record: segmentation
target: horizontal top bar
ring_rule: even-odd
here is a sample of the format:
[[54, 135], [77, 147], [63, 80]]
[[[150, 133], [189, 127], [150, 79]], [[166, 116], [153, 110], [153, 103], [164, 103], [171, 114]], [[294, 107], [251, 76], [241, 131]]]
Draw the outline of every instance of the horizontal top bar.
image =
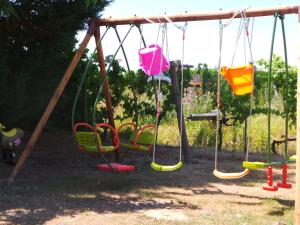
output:
[[[209, 12], [197, 13], [188, 13], [173, 15], [168, 15], [168, 17], [172, 22], [195, 21], [213, 20], [222, 19], [230, 19], [237, 12], [233, 10], [229, 11], [224, 11], [220, 10], [220, 11]], [[112, 26], [116, 25], [137, 24], [135, 25], [150, 23], [147, 19], [153, 21], [154, 23], [158, 23], [162, 22], [163, 23], [168, 22], [164, 16], [153, 16], [145, 18], [144, 17], [140, 17], [134, 16], [136, 17], [122, 18], [110, 18], [96, 19], [96, 26]], [[282, 14], [297, 14], [299, 9], [300, 9], [300, 5], [295, 5], [293, 6], [278, 6], [266, 8], [250, 8], [245, 10], [246, 16], [249, 17], [255, 17], [268, 16], [272, 15], [276, 12], [280, 12]], [[239, 14], [234, 18], [239, 18], [242, 16]]]

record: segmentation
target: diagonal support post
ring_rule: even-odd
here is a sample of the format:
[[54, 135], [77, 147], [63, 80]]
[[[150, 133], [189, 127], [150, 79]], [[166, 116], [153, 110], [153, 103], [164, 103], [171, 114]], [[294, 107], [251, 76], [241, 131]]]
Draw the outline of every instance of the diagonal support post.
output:
[[56, 105], [64, 90], [67, 84], [82, 56], [86, 47], [95, 31], [95, 26], [90, 26], [90, 27], [80, 46], [80, 47], [74, 56], [64, 75], [59, 84], [55, 92], [49, 102], [44, 112], [37, 125], [28, 142], [15, 167], [10, 176], [7, 184], [11, 184], [18, 173], [23, 167], [26, 161], [33, 149], [45, 126]]
[[[100, 38], [100, 29], [101, 28], [97, 27], [94, 34], [95, 38], [96, 44], [99, 43], [97, 47], [97, 54], [99, 63], [100, 71], [104, 83], [103, 86], [103, 90], [106, 103], [107, 113], [109, 123], [114, 129], [115, 127], [114, 118], [114, 114], [112, 106], [111, 97], [109, 89], [109, 83], [107, 77], [105, 65], [103, 50], [102, 44]], [[115, 161], [118, 162], [119, 160], [119, 150], [115, 150], [114, 153]], [[94, 24], [95, 26], [95, 23], [91, 23]]]

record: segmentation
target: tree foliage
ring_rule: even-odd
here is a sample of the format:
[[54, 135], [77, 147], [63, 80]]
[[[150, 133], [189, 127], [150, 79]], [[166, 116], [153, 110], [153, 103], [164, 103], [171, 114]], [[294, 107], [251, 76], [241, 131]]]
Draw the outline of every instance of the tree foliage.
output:
[[[13, 1], [3, 1], [4, 5], [0, 5], [1, 14], [0, 19], [0, 53], [1, 57], [0, 62], [0, 74], [1, 84], [0, 91], [0, 120], [12, 126], [15, 125], [29, 128], [35, 125], [65, 71], [73, 56], [77, 41], [75, 37], [78, 31], [86, 28], [86, 23], [88, 18], [98, 16], [105, 6], [109, 4], [110, 0], [94, 1], [90, 0], [84, 1], [55, 0], [51, 1], [45, 0], [34, 1], [19, 0]], [[64, 121], [65, 114], [70, 114], [71, 110], [65, 106], [70, 106], [70, 98], [64, 95], [55, 113], [51, 118], [57, 120], [52, 122], [56, 124], [60, 124], [61, 120]], [[13, 11], [18, 17], [12, 15]], [[76, 72], [81, 72], [79, 68]]]
[[[284, 104], [283, 105], [283, 110], [280, 114], [284, 117], [285, 117], [285, 110], [288, 109], [290, 121], [291, 121], [291, 125], [296, 125], [296, 107], [297, 75], [297, 68], [293, 66], [288, 66], [288, 86], [287, 88], [286, 81], [286, 76], [285, 63], [283, 59], [279, 56], [275, 55], [273, 55], [272, 68], [272, 75], [271, 79], [272, 83], [271, 96], [273, 97], [275, 93], [279, 93], [282, 98]], [[259, 65], [263, 66], [268, 69], [270, 66], [269, 62], [265, 60], [262, 59], [258, 61]], [[286, 97], [286, 89], [288, 89], [287, 91], [288, 95]]]
[[[278, 115], [285, 116], [285, 110], [288, 106], [290, 121], [294, 126], [296, 118], [296, 86], [297, 72], [295, 67], [289, 66], [289, 74], [288, 81], [289, 85], [288, 90], [288, 97], [286, 100], [285, 95], [286, 88], [285, 81], [286, 77], [285, 70], [285, 64], [281, 57], [274, 54], [272, 68], [273, 68], [272, 75], [271, 98], [273, 99], [276, 93], [282, 97], [283, 106], [283, 110], [272, 108], [270, 113]], [[240, 96], [236, 96], [234, 95], [228, 82], [221, 77], [221, 110], [223, 114], [232, 119], [234, 123], [237, 122], [243, 123], [250, 114], [250, 95]], [[268, 69], [269, 67], [269, 61], [262, 59], [257, 62], [259, 68], [255, 70], [254, 89], [254, 93], [252, 109], [252, 115], [262, 113], [266, 115], [268, 111], [267, 98], [268, 79], [269, 73]], [[203, 74], [204, 92], [206, 91], [214, 93], [212, 96], [214, 97], [214, 107], [216, 107], [217, 74], [217, 69], [211, 69], [205, 64], [200, 63], [193, 73]]]

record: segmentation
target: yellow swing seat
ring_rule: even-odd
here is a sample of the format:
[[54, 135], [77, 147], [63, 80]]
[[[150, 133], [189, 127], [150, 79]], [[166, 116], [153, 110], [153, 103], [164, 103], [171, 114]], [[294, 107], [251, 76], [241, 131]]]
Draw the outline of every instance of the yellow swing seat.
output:
[[121, 142], [121, 147], [139, 151], [143, 151], [147, 152], [151, 150], [155, 139], [154, 133], [149, 131], [149, 129], [155, 129], [155, 125], [145, 125], [139, 129], [137, 128], [135, 123], [131, 122], [132, 123], [126, 123], [122, 125], [118, 128], [118, 134], [125, 127], [130, 125], [133, 129], [131, 133], [130, 134], [129, 141], [127, 142]]
[[155, 162], [152, 162], [151, 165], [152, 168], [157, 171], [169, 172], [177, 170], [183, 167], [184, 166], [183, 162], [178, 162], [177, 164], [173, 165], [160, 165]]
[[268, 165], [264, 162], [256, 162], [244, 161], [243, 163], [243, 167], [248, 169], [251, 170], [263, 169]]
[[[95, 153], [99, 152], [99, 150], [96, 142], [95, 141], [95, 136], [94, 132], [78, 131], [75, 134], [79, 149], [83, 151], [91, 152], [95, 152]], [[103, 151], [104, 149], [104, 152], [108, 152], [113, 151], [116, 149], [114, 146], [105, 146], [101, 145]], [[100, 139], [99, 134], [97, 132], [96, 137], [99, 141]]]
[[298, 156], [294, 155], [290, 157], [289, 156], [289, 160], [293, 162], [296, 162], [297, 158], [297, 157]]
[[[99, 124], [98, 124], [94, 127], [86, 123], [76, 123], [73, 129], [78, 147], [81, 151], [92, 152], [96, 153], [101, 152], [105, 153], [113, 151], [119, 148], [120, 142], [118, 138], [117, 132], [108, 124], [103, 123]], [[114, 134], [113, 145], [102, 145], [102, 142], [100, 137], [99, 130], [102, 127], [106, 127], [110, 129], [113, 133]], [[83, 131], [78, 129], [81, 128], [87, 129], [92, 131]]]
[[228, 81], [235, 95], [243, 95], [247, 94], [252, 93], [253, 89], [253, 84], [254, 66], [251, 64], [250, 64], [238, 67], [227, 67], [225, 66], [221, 67], [221, 71], [220, 72], [223, 77]]
[[264, 162], [254, 162], [244, 161], [243, 163], [243, 167], [248, 169], [251, 170], [263, 169], [267, 167], [268, 166], [280, 166], [284, 164], [290, 163], [294, 163], [296, 160], [296, 155], [292, 155], [294, 156], [289, 157], [289, 159], [287, 160], [271, 162], [268, 163]]
[[244, 171], [232, 173], [227, 173], [219, 171], [216, 168], [213, 172], [213, 174], [217, 177], [221, 179], [239, 179], [249, 174], [250, 170], [246, 168], [246, 169], [242, 170]]

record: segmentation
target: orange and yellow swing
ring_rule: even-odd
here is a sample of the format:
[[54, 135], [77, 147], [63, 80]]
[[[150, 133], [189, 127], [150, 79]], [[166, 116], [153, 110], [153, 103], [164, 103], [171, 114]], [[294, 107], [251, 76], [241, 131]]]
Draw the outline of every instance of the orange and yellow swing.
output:
[[253, 84], [254, 66], [251, 64], [247, 64], [249, 65], [245, 65], [237, 67], [229, 67], [223, 66], [220, 71], [221, 75], [228, 81], [231, 87], [234, 94], [238, 96], [249, 94], [253, 93]]
[[[251, 48], [251, 43], [249, 37], [248, 24], [249, 26], [249, 19], [246, 18], [243, 10], [241, 14], [242, 20], [240, 24], [240, 30], [244, 29], [246, 38], [247, 38], [249, 46], [249, 50], [251, 59], [251, 63], [242, 66], [234, 67], [221, 66], [222, 41], [223, 29], [227, 25], [223, 25], [220, 20], [220, 35], [219, 62], [219, 66], [217, 90], [217, 98], [218, 106], [216, 136], [215, 159], [215, 168], [213, 174], [217, 177], [221, 179], [239, 179], [249, 174], [250, 170], [246, 168], [239, 172], [223, 172], [219, 170], [217, 165], [218, 159], [218, 132], [220, 115], [219, 114], [221, 102], [220, 85], [220, 79], [221, 75], [228, 81], [235, 96], [240, 96], [248, 94], [253, 94], [254, 76], [254, 69]], [[248, 152], [249, 148], [247, 143], [247, 148], [246, 161], [248, 161]], [[237, 48], [239, 37], [237, 39], [236, 46]], [[239, 35], [243, 32], [239, 32], [238, 31]], [[250, 111], [250, 118], [251, 116], [251, 109]], [[233, 63], [234, 54], [232, 61]], [[247, 141], [249, 142], [249, 138]]]

